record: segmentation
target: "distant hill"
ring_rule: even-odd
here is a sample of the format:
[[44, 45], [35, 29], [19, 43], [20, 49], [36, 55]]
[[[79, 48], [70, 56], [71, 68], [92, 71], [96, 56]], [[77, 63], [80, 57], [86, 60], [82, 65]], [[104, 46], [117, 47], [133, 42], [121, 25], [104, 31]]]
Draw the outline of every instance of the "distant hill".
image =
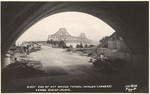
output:
[[62, 40], [66, 43], [78, 43], [91, 44], [95, 44], [96, 42], [91, 40], [86, 37], [85, 33], [81, 33], [79, 36], [79, 37], [72, 36], [67, 32], [66, 28], [60, 28], [56, 33], [48, 36], [48, 40], [50, 41], [51, 39], [55, 41], [61, 41]]

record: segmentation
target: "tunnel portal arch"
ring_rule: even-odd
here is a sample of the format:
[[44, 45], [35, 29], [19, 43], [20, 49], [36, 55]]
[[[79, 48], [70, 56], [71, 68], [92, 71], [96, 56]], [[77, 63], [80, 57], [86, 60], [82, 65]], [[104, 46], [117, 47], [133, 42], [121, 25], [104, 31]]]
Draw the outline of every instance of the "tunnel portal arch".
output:
[[[2, 2], [2, 54], [2, 61], [4, 57], [9, 48], [12, 44], [12, 43], [18, 39], [18, 37], [30, 27], [39, 21], [43, 19], [48, 16], [58, 13], [71, 11], [87, 13], [100, 19], [106, 23], [114, 29], [124, 40], [127, 44], [131, 50], [132, 54], [141, 54], [145, 56], [148, 54], [148, 4], [145, 2], [139, 3], [141, 2], [125, 2], [127, 3], [119, 2], [68, 2], [40, 2], [13, 2], [9, 3], [5, 2]], [[138, 38], [141, 37], [142, 39]], [[137, 15], [139, 16], [134, 16]]]

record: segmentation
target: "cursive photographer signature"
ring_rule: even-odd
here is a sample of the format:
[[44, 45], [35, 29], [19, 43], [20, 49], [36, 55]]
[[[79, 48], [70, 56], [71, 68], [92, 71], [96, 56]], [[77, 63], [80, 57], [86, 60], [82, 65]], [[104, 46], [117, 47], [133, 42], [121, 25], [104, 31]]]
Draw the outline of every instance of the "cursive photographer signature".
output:
[[137, 89], [137, 85], [132, 84], [130, 85], [125, 85], [125, 91], [131, 92]]

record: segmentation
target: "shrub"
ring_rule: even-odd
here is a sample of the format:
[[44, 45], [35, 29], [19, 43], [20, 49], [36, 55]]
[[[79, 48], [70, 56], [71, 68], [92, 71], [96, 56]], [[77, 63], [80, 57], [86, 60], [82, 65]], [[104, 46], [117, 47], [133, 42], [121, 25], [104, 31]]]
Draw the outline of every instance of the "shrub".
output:
[[25, 77], [39, 75], [43, 75], [46, 73], [42, 70], [41, 70], [31, 67], [33, 66], [28, 66], [28, 64], [27, 66], [28, 62], [23, 61], [21, 62], [17, 62], [10, 64], [2, 70], [2, 77], [6, 78], [4, 77], [13, 78], [11, 77], [16, 78]]

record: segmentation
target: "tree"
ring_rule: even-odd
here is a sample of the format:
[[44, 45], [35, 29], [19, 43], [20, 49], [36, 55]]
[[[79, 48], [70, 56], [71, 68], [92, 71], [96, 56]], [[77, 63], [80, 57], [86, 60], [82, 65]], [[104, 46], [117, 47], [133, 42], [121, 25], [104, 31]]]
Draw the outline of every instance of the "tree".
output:
[[52, 39], [51, 40], [47, 40], [48, 45], [49, 44], [53, 44], [54, 42]]
[[73, 48], [73, 45], [70, 45], [70, 48]]
[[15, 41], [12, 45], [12, 47], [16, 47], [16, 43]]
[[83, 48], [83, 44], [81, 42], [79, 47], [82, 48]]
[[98, 41], [101, 42], [102, 42], [110, 36], [107, 36], [103, 37], [103, 38]]
[[59, 43], [59, 41], [53, 41], [54, 46], [55, 45]]
[[16, 49], [16, 42], [15, 42], [11, 45], [10, 49], [11, 51], [15, 51]]
[[90, 46], [89, 44], [89, 47], [93, 47], [95, 46], [91, 44]]
[[48, 42], [51, 44], [55, 43], [54, 42], [52, 39]]
[[80, 48], [80, 45], [78, 44], [77, 43], [76, 48]]
[[50, 41], [48, 39], [46, 43], [49, 43]]
[[65, 47], [66, 45], [66, 43], [62, 40], [58, 42], [58, 46], [61, 47]]
[[89, 46], [86, 44], [85, 43], [84, 48], [87, 48]]

